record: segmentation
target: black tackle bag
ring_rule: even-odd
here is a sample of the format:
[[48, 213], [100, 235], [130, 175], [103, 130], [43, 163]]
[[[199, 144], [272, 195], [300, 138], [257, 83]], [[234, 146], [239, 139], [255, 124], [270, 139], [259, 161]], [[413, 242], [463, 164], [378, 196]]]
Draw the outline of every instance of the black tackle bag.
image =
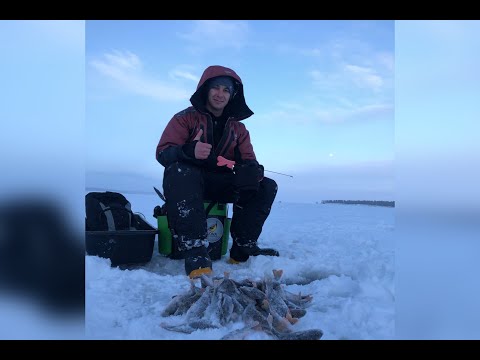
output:
[[129, 230], [136, 229], [137, 225], [137, 221], [132, 211], [130, 202], [121, 193], [105, 191], [107, 192], [91, 192], [87, 194], [85, 198], [86, 214], [86, 230], [93, 231], [106, 231]]

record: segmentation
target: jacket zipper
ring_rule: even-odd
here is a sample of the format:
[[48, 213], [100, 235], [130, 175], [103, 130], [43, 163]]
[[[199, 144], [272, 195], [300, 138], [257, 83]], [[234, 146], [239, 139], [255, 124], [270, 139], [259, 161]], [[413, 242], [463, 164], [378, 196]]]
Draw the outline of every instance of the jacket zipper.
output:
[[212, 148], [215, 149], [215, 146], [213, 132], [213, 122], [211, 117], [210, 114], [206, 113], [207, 119], [207, 126], [206, 137], [207, 143], [211, 143], [212, 144]]
[[232, 143], [235, 139], [235, 131], [234, 129], [230, 127], [230, 130], [228, 136], [227, 134], [228, 141], [224, 142], [224, 143], [222, 146], [222, 148], [219, 154], [223, 156], [227, 152], [230, 147]]

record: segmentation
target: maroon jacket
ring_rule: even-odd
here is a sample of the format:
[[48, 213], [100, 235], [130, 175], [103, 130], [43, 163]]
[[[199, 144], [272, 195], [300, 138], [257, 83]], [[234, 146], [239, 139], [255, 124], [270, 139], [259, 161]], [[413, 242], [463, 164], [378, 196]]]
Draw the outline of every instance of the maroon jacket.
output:
[[[186, 160], [200, 165], [205, 164], [209, 161], [215, 165], [216, 157], [220, 155], [228, 159], [239, 162], [252, 160], [256, 163], [256, 157], [250, 139], [250, 135], [244, 124], [240, 121], [250, 117], [253, 113], [246, 104], [244, 96], [243, 85], [239, 76], [231, 69], [220, 66], [210, 66], [204, 72], [198, 84], [197, 89], [190, 99], [192, 106], [174, 115], [167, 125], [156, 148], [156, 158], [163, 166], [167, 167], [174, 162]], [[205, 107], [208, 89], [204, 86], [207, 80], [219, 76], [229, 76], [234, 79], [235, 91], [224, 111], [228, 117], [222, 137], [218, 144], [214, 144], [213, 127], [212, 119]], [[200, 140], [212, 144], [212, 152], [208, 160], [192, 159], [181, 149], [183, 145], [192, 141], [200, 129], [203, 129], [203, 134]]]

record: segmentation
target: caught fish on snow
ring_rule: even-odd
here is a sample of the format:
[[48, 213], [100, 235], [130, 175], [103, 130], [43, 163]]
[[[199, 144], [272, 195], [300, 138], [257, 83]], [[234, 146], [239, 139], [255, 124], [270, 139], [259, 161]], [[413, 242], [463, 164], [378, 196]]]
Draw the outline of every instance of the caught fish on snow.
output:
[[162, 317], [185, 315], [185, 322], [179, 325], [159, 324], [165, 329], [189, 334], [197, 330], [214, 329], [223, 327], [230, 323], [243, 322], [246, 327], [231, 332], [222, 337], [223, 340], [243, 339], [256, 332], [261, 331], [273, 339], [286, 340], [318, 340], [324, 335], [320, 329], [315, 329], [303, 331], [295, 331], [293, 327], [306, 313], [306, 309], [313, 298], [309, 295], [294, 294], [285, 290], [280, 281], [283, 270], [273, 270], [273, 277], [266, 277], [261, 281], [253, 281], [249, 279], [238, 281], [229, 278], [229, 274], [225, 273], [223, 278], [213, 278], [203, 275], [200, 279], [201, 286], [197, 287], [192, 279], [188, 292], [174, 296], [162, 312]]

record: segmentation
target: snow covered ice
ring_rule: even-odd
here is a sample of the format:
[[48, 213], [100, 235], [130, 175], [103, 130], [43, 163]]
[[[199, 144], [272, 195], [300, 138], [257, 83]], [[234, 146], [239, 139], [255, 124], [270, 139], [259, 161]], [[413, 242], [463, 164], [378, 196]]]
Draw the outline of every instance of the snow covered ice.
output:
[[[234, 265], [227, 263], [228, 253], [219, 260], [213, 262], [214, 275], [223, 277], [224, 272], [228, 272], [231, 279], [238, 281], [246, 279], [259, 280], [272, 275], [272, 269], [283, 269], [282, 286], [289, 293], [309, 295], [313, 298], [305, 314], [291, 327], [295, 331], [319, 329], [323, 332], [322, 339], [395, 339], [394, 241], [394, 208], [358, 205], [322, 204], [299, 204], [275, 202], [270, 216], [266, 222], [259, 240], [259, 246], [276, 248], [280, 253], [280, 257], [252, 256], [246, 263]], [[122, 270], [110, 267], [110, 260], [86, 255], [86, 298], [85, 321], [86, 337], [92, 339], [219, 339], [246, 326], [240, 321], [226, 323], [224, 327], [193, 330], [190, 334], [166, 330], [161, 324], [172, 327], [186, 323], [186, 314], [162, 317], [162, 313], [175, 295], [187, 292], [192, 285], [184, 272], [183, 260], [173, 260], [159, 254], [156, 242], [152, 260], [143, 266]], [[132, 211], [144, 214], [148, 222], [156, 227], [156, 220], [152, 217], [154, 207], [162, 203], [155, 193], [151, 194], [126, 194], [127, 199], [132, 203]], [[267, 334], [253, 330], [246, 335], [246, 339], [272, 339]], [[232, 209], [230, 204], [229, 209], [230, 217]]]

